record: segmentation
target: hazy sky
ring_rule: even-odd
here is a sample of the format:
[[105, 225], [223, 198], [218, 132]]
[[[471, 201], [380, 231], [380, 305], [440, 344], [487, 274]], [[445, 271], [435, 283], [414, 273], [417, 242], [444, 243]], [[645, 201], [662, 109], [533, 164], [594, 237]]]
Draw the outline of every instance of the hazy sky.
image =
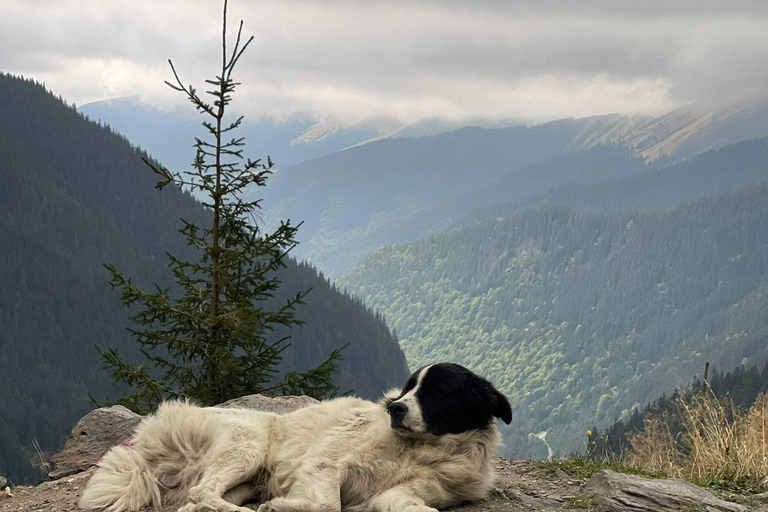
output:
[[[390, 117], [407, 122], [430, 117], [459, 123], [480, 119], [545, 119], [616, 112], [659, 113], [696, 100], [725, 100], [764, 92], [768, 78], [768, 2], [666, 0], [662, 1], [452, 1], [276, 1], [230, 0], [230, 25], [244, 18], [246, 33], [257, 37], [243, 59], [236, 77], [244, 82], [237, 106], [252, 116], [264, 114], [280, 118], [298, 115], [354, 122]], [[162, 82], [170, 77], [166, 59], [171, 57], [185, 80], [198, 84], [218, 68], [221, 3], [214, 0], [0, 0], [0, 70], [36, 78], [73, 103], [137, 94], [147, 103], [167, 107], [180, 101]]]

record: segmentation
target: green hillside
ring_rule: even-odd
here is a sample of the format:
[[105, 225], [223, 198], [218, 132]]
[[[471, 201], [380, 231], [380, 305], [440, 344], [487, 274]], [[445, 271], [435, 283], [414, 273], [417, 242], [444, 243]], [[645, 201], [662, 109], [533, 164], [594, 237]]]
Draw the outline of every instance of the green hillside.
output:
[[547, 429], [549, 443], [560, 452], [583, 448], [584, 432], [593, 425], [605, 425], [629, 414], [630, 409], [686, 384], [708, 359], [721, 367], [735, 367], [745, 359], [755, 361], [767, 357], [768, 307], [768, 184], [761, 184], [690, 203], [671, 211], [587, 213], [564, 207], [522, 209], [511, 217], [478, 223], [404, 245], [380, 249], [337, 283], [382, 312], [397, 333], [413, 367], [437, 360], [454, 360], [481, 372], [507, 392], [515, 407], [514, 424], [505, 430], [508, 455], [544, 456], [544, 444], [527, 435]]
[[[89, 409], [88, 392], [99, 398], [116, 393], [107, 373], [100, 367], [94, 347], [120, 347], [121, 353], [137, 356], [137, 345], [126, 330], [129, 314], [120, 303], [118, 293], [110, 289], [108, 275], [101, 263], [109, 262], [144, 286], [156, 282], [168, 285], [166, 250], [183, 258], [190, 255], [179, 230], [181, 217], [199, 223], [208, 223], [207, 213], [192, 197], [177, 190], [155, 191], [156, 178], [141, 160], [142, 153], [107, 128], [91, 123], [35, 82], [0, 74], [0, 171], [4, 183], [0, 190], [0, 433], [0, 473], [16, 483], [33, 481], [41, 476], [28, 462], [33, 439], [46, 451], [57, 449], [74, 422]], [[407, 375], [406, 361], [392, 334], [380, 319], [357, 300], [340, 293], [312, 267], [293, 263], [283, 272], [280, 302], [302, 290], [313, 289], [296, 316], [307, 323], [293, 332], [293, 344], [285, 353], [283, 369], [305, 369], [324, 360], [332, 350], [350, 342], [336, 382], [344, 390], [351, 389], [364, 397], [375, 397], [384, 390], [402, 383]]]

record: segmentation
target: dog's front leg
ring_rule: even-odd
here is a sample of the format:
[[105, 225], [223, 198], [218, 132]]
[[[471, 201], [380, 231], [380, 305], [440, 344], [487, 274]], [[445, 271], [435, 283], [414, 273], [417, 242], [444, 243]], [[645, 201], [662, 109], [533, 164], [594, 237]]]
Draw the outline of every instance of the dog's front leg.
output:
[[179, 512], [244, 512], [248, 510], [238, 505], [250, 497], [246, 492], [248, 486], [240, 486], [254, 475], [262, 465], [264, 460], [263, 448], [257, 444], [249, 445], [245, 444], [237, 449], [226, 451], [219, 454], [204, 471], [199, 484], [191, 488], [188, 494], [189, 504], [179, 508]]
[[298, 471], [297, 478], [286, 497], [275, 498], [259, 506], [258, 512], [341, 512], [340, 485], [340, 473], [337, 466], [330, 464], [316, 461], [302, 466]]
[[413, 489], [409, 486], [405, 485], [401, 485], [388, 490], [376, 496], [370, 500], [368, 508], [375, 512], [438, 512], [437, 509], [427, 506], [424, 500], [417, 496]]

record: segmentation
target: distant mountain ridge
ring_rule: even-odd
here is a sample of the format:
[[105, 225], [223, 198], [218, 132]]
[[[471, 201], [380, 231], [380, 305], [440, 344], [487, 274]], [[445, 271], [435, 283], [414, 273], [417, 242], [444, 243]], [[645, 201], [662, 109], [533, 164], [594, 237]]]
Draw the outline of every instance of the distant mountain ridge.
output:
[[[139, 96], [129, 96], [88, 103], [77, 108], [91, 119], [108, 125], [128, 138], [134, 144], [143, 148], [169, 168], [175, 170], [188, 169], [194, 156], [193, 145], [195, 136], [201, 133], [200, 119], [193, 113], [162, 110], [143, 103]], [[375, 130], [347, 127], [329, 120], [318, 122], [298, 118], [280, 121], [267, 118], [251, 119], [246, 116], [241, 131], [252, 154], [265, 158], [268, 154], [276, 164], [276, 168], [284, 168], [302, 161], [337, 151], [379, 135]]]
[[[473, 209], [544, 192], [545, 187], [618, 180], [631, 175], [639, 164], [629, 162], [614, 167], [615, 176], [607, 176], [598, 158], [593, 168], [586, 168], [581, 151], [599, 151], [602, 146], [626, 146], [630, 158], [657, 168], [748, 138], [768, 136], [768, 101], [754, 100], [715, 108], [699, 104], [685, 106], [658, 118], [617, 114], [554, 121], [540, 125], [490, 128], [468, 127], [445, 131], [451, 125], [435, 120], [404, 126], [393, 125], [379, 133], [346, 128], [330, 119], [315, 123], [290, 121], [280, 124], [260, 122], [249, 128], [250, 142], [271, 152], [279, 170], [273, 187], [265, 193], [264, 221], [270, 226], [288, 214], [293, 220], [306, 222], [296, 256], [310, 260], [332, 278], [349, 271], [369, 253], [387, 244], [406, 243], [445, 228]], [[135, 104], [106, 108], [93, 104], [80, 108], [89, 116], [104, 119], [172, 167], [187, 166], [191, 133], [197, 123], [190, 121], [183, 129], [191, 132], [179, 138], [161, 137], [157, 131], [173, 132], [179, 121], [171, 121], [147, 107]], [[552, 170], [548, 178], [516, 173], [534, 164], [548, 162]], [[566, 170], [584, 168], [583, 176], [574, 176]], [[563, 176], [557, 176], [556, 165], [563, 165]]]
[[[388, 244], [409, 242], [445, 228], [472, 209], [542, 193], [548, 188], [621, 180], [644, 171], [643, 166], [659, 168], [745, 139], [768, 136], [768, 102], [752, 101], [715, 109], [693, 104], [658, 118], [611, 115], [555, 121], [537, 126], [488, 129], [468, 128], [426, 137], [384, 139], [360, 145], [335, 154], [306, 161], [281, 171], [279, 184], [265, 200], [265, 220], [279, 218], [286, 208], [292, 208], [308, 226], [297, 254], [315, 263], [333, 278], [350, 270], [369, 253]], [[614, 160], [610, 162], [598, 155], [610, 153], [613, 147]], [[626, 147], [626, 158], [620, 162], [617, 152]]]
[[[368, 254], [384, 245], [410, 241], [447, 226], [451, 220], [482, 204], [465, 205], [462, 198], [470, 191], [479, 190], [505, 176], [516, 176], [531, 166], [563, 156], [576, 138], [598, 119], [558, 121], [539, 126], [491, 129], [469, 128], [427, 137], [386, 139], [307, 161], [277, 173], [275, 184], [264, 200], [264, 217], [268, 224], [286, 216], [287, 210], [305, 223], [296, 254], [311, 261], [333, 278], [351, 269]], [[592, 169], [583, 176], [559, 175], [555, 166], [547, 176], [534, 176], [536, 183], [530, 186], [532, 192], [542, 192], [546, 187], [578, 180], [603, 180], [623, 176], [622, 172], [639, 165], [630, 163], [629, 153], [623, 152], [621, 169], [612, 169], [616, 175], [605, 169]], [[594, 148], [592, 155], [599, 160], [600, 148]], [[438, 214], [430, 210], [446, 205]]]
[[[133, 364], [139, 360], [138, 346], [126, 329], [130, 312], [121, 306], [118, 293], [110, 289], [108, 275], [101, 264], [110, 262], [141, 286], [170, 284], [165, 250], [182, 258], [196, 258], [179, 233], [180, 217], [203, 226], [209, 222], [208, 213], [193, 197], [176, 189], [154, 190], [156, 178], [140, 159], [146, 155], [113, 132], [88, 121], [34, 82], [0, 73], [0, 168], [2, 172], [0, 231], [0, 403], [0, 473], [15, 483], [35, 481], [41, 474], [30, 466], [33, 439], [47, 452], [57, 448], [75, 420], [91, 407], [88, 392], [100, 400], [118, 392], [98, 361], [94, 346], [119, 348]], [[274, 332], [272, 340], [292, 333], [292, 346], [285, 351], [281, 370], [305, 369], [324, 360], [332, 350], [349, 342], [335, 382], [344, 390], [373, 399], [386, 389], [402, 384], [409, 371], [399, 344], [382, 320], [359, 301], [340, 292], [310, 265], [291, 262], [281, 274], [282, 286], [273, 300], [281, 303], [298, 292], [312, 289], [296, 316], [306, 324], [289, 332]]]
[[459, 225], [501, 217], [509, 217], [522, 208], [530, 206], [568, 206], [580, 209], [606, 212], [655, 208], [674, 208], [686, 202], [750, 184], [768, 180], [768, 137], [743, 141], [701, 154], [695, 158], [665, 167], [648, 166], [644, 172], [629, 174], [621, 179], [601, 182], [577, 183], [554, 187], [542, 193], [529, 195], [519, 200], [500, 202], [473, 210], [454, 224]]
[[602, 118], [603, 122], [580, 136], [574, 143], [575, 148], [587, 148], [606, 143], [621, 143], [632, 149], [636, 157], [650, 163], [657, 160], [676, 161], [691, 158], [706, 151], [718, 149], [741, 140], [768, 136], [768, 99], [755, 99], [715, 107], [699, 103], [684, 106], [657, 118], [638, 116], [608, 115]]

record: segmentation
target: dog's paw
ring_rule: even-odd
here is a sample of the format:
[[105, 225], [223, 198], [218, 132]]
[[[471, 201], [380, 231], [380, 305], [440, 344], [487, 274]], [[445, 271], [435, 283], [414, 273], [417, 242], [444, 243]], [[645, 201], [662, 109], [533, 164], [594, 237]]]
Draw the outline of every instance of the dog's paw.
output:
[[205, 504], [201, 503], [188, 503], [178, 509], [178, 512], [211, 512], [215, 511], [215, 509]]
[[331, 512], [330, 509], [304, 499], [286, 498], [282, 498], [278, 497], [264, 503], [259, 506], [256, 512], [324, 512], [327, 510]]
[[438, 509], [433, 508], [425, 505], [412, 504], [405, 507], [401, 512], [439, 512]]
[[258, 507], [257, 512], [282, 512], [293, 511], [296, 507], [294, 501], [296, 500], [291, 500], [284, 498], [275, 498], [262, 504]]
[[277, 511], [276, 507], [269, 502], [264, 502], [266, 503], [263, 503], [258, 507], [257, 512], [277, 512]]
[[219, 506], [215, 506], [207, 503], [188, 503], [178, 509], [178, 512], [253, 512], [253, 509], [249, 508], [236, 506], [228, 503], [223, 503]]

